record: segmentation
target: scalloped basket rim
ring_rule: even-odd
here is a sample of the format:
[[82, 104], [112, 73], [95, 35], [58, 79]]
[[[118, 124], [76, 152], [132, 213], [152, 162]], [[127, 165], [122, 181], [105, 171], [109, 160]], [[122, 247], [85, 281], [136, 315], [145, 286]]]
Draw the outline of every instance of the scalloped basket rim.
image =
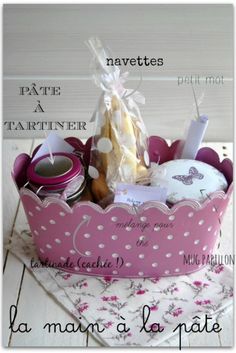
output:
[[[203, 147], [198, 150], [198, 153], [202, 151], [203, 150], [207, 150], [211, 151], [212, 154], [214, 154], [217, 160], [217, 161], [220, 166], [224, 164], [227, 160], [232, 166], [233, 164], [233, 162], [228, 158], [226, 158], [221, 161], [220, 160], [218, 153], [213, 149], [210, 147]], [[151, 139], [155, 139], [160, 141], [165, 145], [167, 149], [171, 150], [172, 147], [178, 143], [182, 141], [180, 140], [176, 140], [170, 143], [170, 146], [168, 143], [165, 139], [159, 136], [152, 135], [150, 136], [149, 137], [149, 142]], [[70, 139], [72, 143], [72, 141], [76, 141], [83, 146], [84, 149], [86, 149], [87, 145], [89, 145], [91, 140], [93, 136], [89, 137], [85, 142], [85, 143], [78, 138], [71, 136], [73, 137], [69, 137], [65, 138], [65, 142], [66, 140], [69, 144]], [[24, 155], [30, 158], [32, 158], [26, 153], [22, 153], [15, 158], [17, 159], [20, 155]], [[34, 150], [32, 153], [32, 155], [34, 154], [35, 150], [39, 148], [40, 145], [38, 145]]]
[[141, 205], [134, 210], [132, 206], [122, 203], [114, 203], [108, 206], [104, 209], [99, 205], [89, 201], [82, 201], [77, 203], [71, 208], [65, 201], [61, 200], [56, 197], [46, 197], [43, 201], [32, 191], [23, 187], [19, 192], [21, 196], [27, 196], [34, 200], [40, 207], [45, 208], [53, 204], [58, 205], [68, 213], [72, 214], [76, 212], [77, 208], [81, 208], [84, 206], [88, 206], [95, 211], [101, 214], [107, 214], [113, 210], [118, 208], [128, 211], [126, 212], [134, 216], [137, 212], [141, 214], [145, 211], [151, 208], [158, 210], [167, 215], [171, 215], [177, 212], [182, 207], [189, 206], [194, 210], [198, 210], [203, 209], [207, 207], [209, 203], [212, 203], [214, 199], [221, 199], [225, 200], [231, 193], [233, 188], [233, 184], [231, 184], [226, 193], [223, 191], [217, 191], [209, 195], [209, 197], [202, 203], [196, 200], [190, 199], [181, 201], [176, 204], [170, 208], [164, 203], [157, 201], [152, 201], [146, 202]]
[[[75, 210], [83, 206], [89, 206], [96, 211], [101, 214], [107, 214], [115, 208], [121, 208], [125, 210], [130, 214], [136, 214], [136, 212], [132, 206], [122, 203], [114, 203], [108, 206], [104, 209], [99, 205], [89, 201], [82, 201], [77, 203], [71, 207], [64, 201], [59, 199], [55, 197], [47, 197], [42, 201], [35, 193], [28, 189], [22, 187], [19, 191], [20, 195], [26, 195], [32, 198], [37, 204], [43, 208], [45, 208], [52, 204], [56, 204], [61, 206], [68, 213], [74, 213]], [[231, 195], [233, 188], [233, 180], [226, 192], [222, 191], [217, 191], [209, 195], [209, 198], [202, 202], [192, 199], [184, 200], [177, 203], [170, 208], [168, 205], [158, 201], [149, 201], [144, 203], [136, 208], [140, 214], [141, 213], [148, 209], [153, 208], [157, 209], [161, 211], [165, 214], [170, 215], [178, 211], [182, 207], [187, 206], [191, 207], [196, 210], [202, 209], [206, 207], [212, 200], [217, 199], [225, 199]], [[227, 160], [232, 165], [232, 161], [228, 158], [223, 159], [221, 162], [218, 153], [213, 149], [209, 147], [202, 147], [198, 152], [198, 153], [203, 150], [210, 150], [215, 156], [219, 165], [223, 165]], [[171, 147], [182, 140], [175, 140], [169, 145], [165, 139], [159, 136], [151, 135], [148, 140], [155, 139], [161, 141], [166, 147], [170, 151]], [[82, 144], [84, 148], [90, 143], [92, 136], [85, 141], [85, 143], [78, 138], [74, 137], [68, 137], [64, 139], [69, 143], [70, 140], [76, 141], [80, 144]], [[12, 172], [12, 176], [15, 181], [14, 172]], [[25, 155], [30, 158], [29, 154], [23, 153]]]
[[[213, 149], [210, 147], [203, 147], [199, 149], [198, 153], [204, 150], [208, 150], [212, 152], [211, 153], [215, 155], [216, 158], [219, 165], [222, 166], [223, 166], [225, 162], [229, 162], [232, 166], [233, 164], [233, 162], [228, 158], [224, 158], [221, 162], [218, 153]], [[169, 145], [168, 143], [165, 139], [159, 136], [152, 135], [150, 136], [149, 137], [149, 142], [151, 139], [155, 139], [160, 141], [165, 145], [167, 149], [171, 150], [172, 147], [178, 143], [182, 141], [180, 140], [176, 140], [172, 142]], [[78, 138], [71, 136], [73, 137], [69, 137], [65, 138], [65, 142], [66, 141], [69, 143], [70, 140], [76, 141], [83, 146], [84, 149], [86, 149], [87, 145], [89, 145], [91, 140], [93, 136], [89, 137], [85, 142], [85, 143]], [[24, 155], [30, 158], [31, 158], [27, 153], [23, 153], [17, 156], [19, 157], [20, 155]], [[38, 149], [38, 148], [40, 145], [36, 147], [32, 153], [33, 156], [35, 150]]]

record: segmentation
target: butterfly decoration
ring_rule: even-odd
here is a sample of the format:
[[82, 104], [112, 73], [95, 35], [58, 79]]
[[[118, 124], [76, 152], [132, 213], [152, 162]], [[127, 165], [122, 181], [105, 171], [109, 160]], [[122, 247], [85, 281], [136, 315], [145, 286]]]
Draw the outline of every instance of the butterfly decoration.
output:
[[197, 168], [193, 167], [192, 166], [189, 170], [189, 174], [187, 175], [176, 175], [172, 177], [172, 178], [177, 180], [181, 182], [185, 185], [189, 185], [193, 184], [193, 179], [203, 179], [204, 177], [204, 175], [198, 172]]

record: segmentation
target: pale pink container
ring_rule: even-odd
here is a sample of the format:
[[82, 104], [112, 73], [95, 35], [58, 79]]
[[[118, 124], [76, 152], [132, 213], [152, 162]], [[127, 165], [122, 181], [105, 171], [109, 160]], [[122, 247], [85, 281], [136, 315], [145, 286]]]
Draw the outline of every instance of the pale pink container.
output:
[[[220, 191], [211, 194], [205, 202], [201, 203], [195, 200], [188, 200], [180, 202], [171, 208], [160, 202], [147, 202], [135, 210], [130, 206], [123, 204], [112, 204], [104, 210], [99, 206], [90, 202], [79, 202], [70, 208], [66, 202], [52, 197], [48, 197], [42, 201], [31, 191], [23, 187], [26, 182], [26, 170], [31, 158], [27, 154], [21, 154], [16, 158], [12, 175], [18, 188], [38, 254], [42, 261], [47, 261], [59, 268], [69, 272], [99, 276], [130, 277], [154, 277], [187, 274], [198, 270], [206, 264], [207, 256], [212, 254], [214, 247], [217, 242], [222, 220], [232, 192], [233, 168], [232, 162], [228, 158], [220, 162], [217, 153], [209, 148], [203, 148], [198, 151], [197, 159], [207, 163], [215, 167], [225, 175], [229, 185], [227, 192]], [[149, 142], [150, 159], [154, 162], [160, 161], [160, 163], [173, 159], [179, 141], [175, 141], [170, 147], [162, 138], [152, 136]], [[80, 140], [73, 138], [69, 138], [65, 140], [85, 154], [85, 160], [89, 161], [89, 154], [91, 143], [90, 138], [84, 146]], [[196, 260], [191, 264], [184, 261], [188, 255]], [[140, 225], [138, 229], [129, 225], [130, 220]], [[142, 233], [141, 225], [148, 225], [145, 229]], [[159, 225], [164, 224], [164, 228]]]

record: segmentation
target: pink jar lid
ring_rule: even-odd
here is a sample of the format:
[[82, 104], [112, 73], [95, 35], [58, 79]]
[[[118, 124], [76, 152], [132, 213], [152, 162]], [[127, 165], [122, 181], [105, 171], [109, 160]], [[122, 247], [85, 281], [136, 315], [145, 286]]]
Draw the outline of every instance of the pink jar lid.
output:
[[48, 154], [40, 157], [30, 164], [27, 170], [27, 176], [29, 183], [34, 185], [38, 187], [45, 186], [49, 190], [63, 189], [74, 177], [80, 175], [84, 176], [84, 169], [80, 160], [76, 155], [65, 153], [53, 153], [54, 163], [52, 164], [49, 159], [50, 155]]

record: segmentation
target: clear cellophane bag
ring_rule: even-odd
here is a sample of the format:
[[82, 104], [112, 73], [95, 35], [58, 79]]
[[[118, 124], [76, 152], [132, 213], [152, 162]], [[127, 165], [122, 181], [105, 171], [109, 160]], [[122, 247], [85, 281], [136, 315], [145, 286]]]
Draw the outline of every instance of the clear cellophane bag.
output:
[[92, 141], [89, 170], [89, 174], [94, 180], [94, 191], [96, 201], [101, 201], [106, 195], [115, 191], [117, 183], [135, 184], [133, 183], [148, 184], [148, 169], [150, 164], [148, 152], [148, 135], [138, 107], [138, 103], [145, 103], [145, 99], [137, 90], [125, 89], [123, 85], [127, 78], [128, 73], [121, 74], [120, 69], [116, 66], [111, 67], [106, 65], [106, 60], [109, 56], [108, 50], [103, 47], [100, 41], [95, 37], [86, 42], [93, 55], [94, 80], [97, 85], [102, 91], [101, 95], [91, 121], [95, 121], [95, 129]]

